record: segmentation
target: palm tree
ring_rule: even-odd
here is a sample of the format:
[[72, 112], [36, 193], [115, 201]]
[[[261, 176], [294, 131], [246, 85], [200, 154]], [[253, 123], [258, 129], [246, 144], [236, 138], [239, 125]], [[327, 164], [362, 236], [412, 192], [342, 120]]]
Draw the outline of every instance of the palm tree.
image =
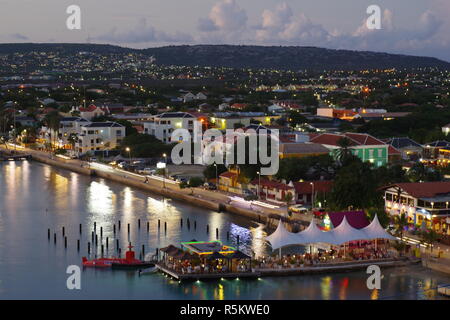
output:
[[436, 232], [435, 230], [431, 229], [428, 230], [423, 232], [421, 232], [421, 242], [428, 244], [430, 247], [432, 253], [434, 241], [435, 242], [441, 238], [441, 235]]
[[350, 148], [351, 146], [351, 141], [350, 139], [346, 137], [342, 137], [338, 142], [339, 149], [337, 152], [337, 157], [338, 161], [342, 164], [346, 162], [352, 155], [352, 152]]
[[60, 124], [61, 118], [58, 111], [54, 111], [50, 112], [45, 116], [44, 121], [49, 129], [51, 129], [53, 133], [51, 137], [52, 140], [53, 138], [53, 142], [55, 142], [59, 135]]
[[408, 220], [404, 212], [399, 215], [396, 215], [394, 218], [394, 223], [396, 226], [396, 230], [399, 235], [400, 233], [401, 241], [403, 238], [404, 229], [408, 224]]

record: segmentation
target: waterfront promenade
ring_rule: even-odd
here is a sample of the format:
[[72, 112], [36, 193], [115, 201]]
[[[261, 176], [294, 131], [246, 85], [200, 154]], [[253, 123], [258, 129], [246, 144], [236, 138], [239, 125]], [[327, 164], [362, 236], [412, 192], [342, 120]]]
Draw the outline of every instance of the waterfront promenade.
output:
[[[201, 188], [191, 188], [181, 189], [177, 183], [170, 179], [159, 176], [149, 176], [141, 175], [112, 167], [108, 165], [95, 162], [88, 162], [76, 159], [65, 159], [46, 152], [22, 147], [15, 150], [15, 154], [31, 154], [34, 160], [75, 172], [86, 175], [96, 176], [111, 180], [177, 200], [185, 201], [193, 205], [204, 207], [216, 211], [223, 211], [244, 216], [258, 222], [264, 223], [267, 222], [271, 214], [285, 215], [286, 211], [286, 206], [281, 207], [262, 206], [244, 201], [234, 200], [232, 198], [236, 199], [236, 195], [217, 191], [208, 190]], [[11, 148], [6, 149], [3, 144], [0, 149], [5, 152], [12, 152]]]

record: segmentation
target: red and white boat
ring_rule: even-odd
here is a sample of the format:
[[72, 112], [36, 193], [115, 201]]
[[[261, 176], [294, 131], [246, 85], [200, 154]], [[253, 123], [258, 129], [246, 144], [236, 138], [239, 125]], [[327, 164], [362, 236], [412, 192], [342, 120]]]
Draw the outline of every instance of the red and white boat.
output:
[[116, 268], [120, 269], [120, 268], [124, 269], [143, 268], [153, 267], [155, 263], [140, 260], [135, 258], [135, 253], [132, 249], [131, 243], [128, 247], [130, 249], [126, 253], [125, 258], [100, 258], [89, 260], [85, 257], [82, 258], [82, 263], [84, 267], [105, 268]]

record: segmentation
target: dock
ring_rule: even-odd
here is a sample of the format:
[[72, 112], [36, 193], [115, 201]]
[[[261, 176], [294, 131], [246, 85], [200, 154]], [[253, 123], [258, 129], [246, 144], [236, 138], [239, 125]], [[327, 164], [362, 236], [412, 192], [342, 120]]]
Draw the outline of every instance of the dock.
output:
[[11, 155], [0, 153], [0, 161], [20, 161], [31, 160], [32, 158], [33, 157], [29, 154], [23, 154]]
[[322, 264], [311, 266], [307, 266], [295, 268], [256, 268], [249, 272], [219, 273], [195, 273], [183, 274], [168, 268], [159, 262], [155, 265], [159, 271], [166, 275], [179, 281], [188, 280], [203, 280], [247, 278], [254, 279], [265, 277], [295, 276], [328, 273], [340, 273], [366, 270], [369, 265], [377, 265], [382, 268], [400, 267], [412, 264], [420, 263], [420, 259], [382, 259], [378, 260], [360, 261], [350, 262], [346, 262], [327, 264]]
[[179, 281], [183, 281], [190, 280], [192, 281], [201, 280], [228, 279], [233, 279], [252, 278], [256, 279], [260, 277], [261, 273], [257, 271], [253, 272], [249, 272], [217, 273], [180, 273], [174, 270], [170, 269], [166, 267], [160, 263], [155, 265], [158, 270], [164, 274], [175, 279]]

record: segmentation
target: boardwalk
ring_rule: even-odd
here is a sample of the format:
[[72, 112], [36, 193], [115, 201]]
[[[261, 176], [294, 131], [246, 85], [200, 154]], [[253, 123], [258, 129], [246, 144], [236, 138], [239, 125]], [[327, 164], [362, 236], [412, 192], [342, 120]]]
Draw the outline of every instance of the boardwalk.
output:
[[257, 271], [253, 272], [249, 272], [219, 273], [187, 273], [183, 274], [171, 269], [170, 269], [159, 263], [155, 265], [158, 269], [158, 270], [167, 275], [175, 279], [180, 281], [185, 280], [195, 280], [218, 279], [225, 279], [248, 278], [259, 278], [261, 275], [261, 273]]

